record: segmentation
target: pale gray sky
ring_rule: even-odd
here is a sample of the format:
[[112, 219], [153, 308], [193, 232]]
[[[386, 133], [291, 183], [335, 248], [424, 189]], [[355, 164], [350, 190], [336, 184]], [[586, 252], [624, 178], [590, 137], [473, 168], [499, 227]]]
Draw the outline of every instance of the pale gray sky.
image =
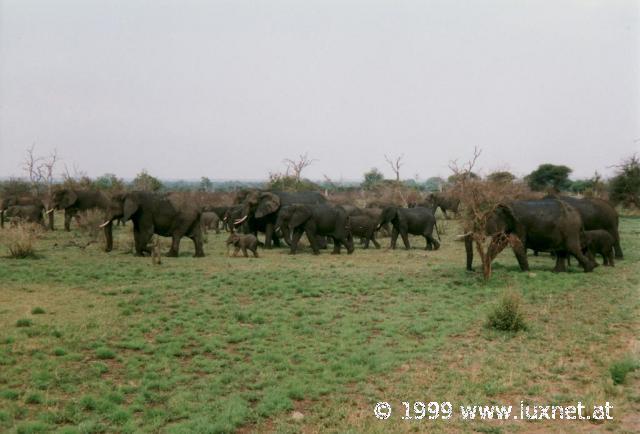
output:
[[589, 176], [596, 170], [610, 175], [608, 166], [640, 149], [640, 2], [631, 0], [475, 1], [332, 0], [208, 1], [178, 0], [0, 0], [0, 176], [20, 175], [24, 150], [35, 142], [40, 154], [56, 148], [70, 169], [74, 164], [93, 177], [109, 171], [130, 178], [143, 168], [160, 178], [209, 178], [258, 179], [282, 168], [282, 159], [306, 152], [317, 160], [305, 174], [311, 178], [359, 179], [363, 172], [374, 166], [391, 176], [383, 155], [405, 154], [403, 177], [448, 175], [448, 160], [469, 158], [475, 145], [485, 149], [480, 163], [485, 172], [504, 167], [522, 176], [544, 162], [570, 165], [576, 178]]

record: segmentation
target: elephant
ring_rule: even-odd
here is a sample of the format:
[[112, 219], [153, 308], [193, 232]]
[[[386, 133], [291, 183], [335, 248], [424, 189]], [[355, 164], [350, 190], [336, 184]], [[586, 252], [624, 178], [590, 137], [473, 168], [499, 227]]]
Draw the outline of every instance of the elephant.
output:
[[[51, 200], [50, 207], [45, 213], [52, 214], [55, 209], [60, 210], [64, 210], [65, 214], [64, 223], [64, 227], [66, 231], [70, 231], [70, 223], [72, 218], [78, 218], [78, 213], [92, 209], [99, 209], [105, 211], [110, 207], [110, 198], [104, 193], [99, 191], [87, 190], [62, 189], [54, 192]], [[110, 251], [110, 247], [107, 245], [107, 251]], [[104, 231], [111, 230], [111, 226]], [[107, 239], [111, 238], [107, 235]]]
[[319, 237], [327, 237], [332, 239], [334, 247], [332, 254], [339, 254], [341, 250], [341, 244], [345, 246], [349, 255], [354, 252], [353, 240], [349, 226], [349, 217], [341, 206], [297, 204], [286, 206], [280, 211], [276, 225], [276, 229], [286, 225], [291, 235], [291, 241], [290, 254], [296, 254], [301, 233], [306, 233], [308, 239], [314, 254], [319, 254]]
[[44, 207], [41, 203], [37, 205], [16, 205], [8, 207], [5, 213], [5, 216], [14, 220], [30, 223], [35, 223], [39, 224], [45, 228], [45, 225], [43, 217]]
[[[39, 197], [24, 195], [26, 196], [11, 195], [4, 197], [0, 203], [0, 227], [4, 228], [5, 214], [10, 207], [17, 206], [27, 206], [44, 207], [43, 201]], [[53, 230], [53, 215], [49, 215], [49, 228]]]
[[439, 207], [441, 209], [446, 219], [450, 219], [447, 213], [447, 209], [453, 212], [457, 216], [460, 203], [460, 199], [457, 198], [450, 194], [444, 193], [432, 193], [427, 196], [425, 203], [428, 207], [433, 208], [434, 213]]
[[202, 207], [201, 212], [211, 212], [215, 213], [218, 217], [220, 222], [222, 222], [222, 229], [224, 230], [231, 231], [227, 224], [227, 220], [224, 220], [225, 216], [230, 208], [229, 206], [221, 206], [207, 205]]
[[[578, 211], [573, 207], [562, 201], [553, 199], [540, 199], [536, 200], [520, 200], [498, 205], [488, 218], [486, 226], [485, 234], [492, 237], [488, 250], [491, 260], [506, 246], [505, 240], [509, 240], [522, 271], [529, 271], [526, 249], [531, 249], [535, 251], [551, 252], [556, 255], [556, 265], [553, 271], [558, 272], [566, 271], [565, 259], [570, 254], [576, 257], [586, 273], [592, 271], [596, 264], [582, 253], [581, 242], [581, 235], [584, 231], [582, 219]], [[473, 253], [473, 245], [472, 234], [466, 234], [464, 238], [467, 261], [467, 270], [472, 271]]]
[[248, 190], [237, 193], [235, 203], [243, 205], [242, 217], [233, 221], [235, 226], [247, 222], [249, 232], [254, 233], [261, 232], [265, 232], [265, 248], [270, 249], [272, 245], [279, 246], [279, 240], [277, 236], [274, 237], [274, 228], [280, 209], [285, 206], [296, 204], [318, 205], [327, 203], [325, 198], [320, 192], [288, 192], [274, 191]]
[[615, 239], [608, 231], [601, 229], [597, 230], [589, 230], [584, 232], [582, 247], [588, 258], [595, 262], [595, 255], [600, 254], [603, 258], [603, 265], [608, 266], [614, 266], [614, 253]]
[[234, 257], [237, 255], [238, 251], [242, 250], [243, 256], [248, 257], [247, 250], [250, 250], [253, 254], [255, 258], [259, 257], [257, 250], [258, 245], [258, 241], [254, 234], [243, 234], [231, 233], [226, 241], [227, 249], [232, 245], [235, 247], [233, 255]]
[[216, 234], [220, 233], [219, 227], [220, 219], [216, 213], [211, 211], [202, 212], [201, 219], [203, 227], [203, 233], [206, 234], [208, 229], [214, 229]]
[[[572, 206], [579, 212], [586, 231], [592, 230], [603, 229], [610, 233], [614, 240], [615, 257], [618, 259], [623, 259], [623, 252], [621, 248], [620, 239], [618, 228], [619, 219], [618, 214], [612, 205], [608, 202], [604, 200], [595, 198], [586, 198], [580, 199], [567, 196], [557, 196], [558, 199]], [[549, 199], [557, 198], [549, 195]]]
[[400, 233], [406, 249], [410, 249], [408, 234], [424, 236], [426, 241], [426, 250], [437, 250], [440, 245], [438, 241], [433, 238], [432, 234], [435, 227], [436, 220], [429, 208], [420, 207], [410, 208], [387, 207], [381, 213], [377, 228], [379, 229], [386, 223], [391, 223], [393, 227], [391, 237], [391, 248], [395, 249], [398, 236]]
[[134, 191], [134, 192], [115, 194], [111, 200], [106, 215], [106, 221], [100, 226], [109, 228], [114, 220], [119, 218], [124, 222], [131, 220], [133, 224], [133, 231], [136, 256], [141, 256], [145, 253], [150, 253], [148, 246], [154, 234], [167, 237], [172, 237], [172, 245], [167, 255], [177, 257], [179, 253], [179, 246], [181, 238], [185, 236], [193, 240], [195, 248], [195, 257], [204, 257], [201, 212], [196, 206], [179, 206], [173, 202], [169, 196], [150, 192]]
[[363, 214], [361, 215], [353, 215], [348, 217], [348, 224], [350, 228], [352, 236], [356, 237], [361, 237], [364, 241], [364, 248], [368, 250], [369, 242], [373, 243], [376, 249], [380, 249], [380, 244], [375, 240], [375, 235], [378, 220], [368, 215]]

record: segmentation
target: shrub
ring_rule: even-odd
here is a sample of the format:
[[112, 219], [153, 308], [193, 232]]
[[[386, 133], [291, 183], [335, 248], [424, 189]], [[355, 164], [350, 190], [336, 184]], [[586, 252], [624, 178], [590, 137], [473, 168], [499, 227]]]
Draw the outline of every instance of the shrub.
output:
[[516, 293], [510, 292], [503, 296], [501, 300], [488, 315], [488, 327], [498, 330], [515, 332], [526, 329], [522, 307], [522, 299], [520, 295]]
[[45, 312], [46, 311], [42, 308], [40, 307], [36, 307], [31, 310], [31, 313], [35, 315], [38, 314], [44, 314]]
[[98, 210], [88, 210], [78, 215], [78, 229], [89, 238], [89, 242], [95, 242], [104, 238], [104, 233], [100, 226], [105, 220], [104, 213]]
[[17, 320], [16, 325], [16, 327], [29, 327], [32, 325], [32, 321], [29, 319], [23, 319], [25, 318]]
[[609, 370], [614, 384], [623, 384], [628, 373], [634, 371], [640, 367], [640, 363], [639, 363], [630, 357], [624, 359], [616, 362], [612, 364]]
[[115, 352], [112, 350], [106, 347], [101, 347], [97, 349], [96, 350], [96, 355], [98, 359], [111, 359], [115, 358]]
[[42, 227], [36, 224], [30, 223], [22, 223], [9, 228], [5, 232], [5, 236], [6, 244], [9, 250], [9, 256], [12, 258], [24, 259], [25, 258], [36, 258], [35, 247], [36, 242], [42, 231]]

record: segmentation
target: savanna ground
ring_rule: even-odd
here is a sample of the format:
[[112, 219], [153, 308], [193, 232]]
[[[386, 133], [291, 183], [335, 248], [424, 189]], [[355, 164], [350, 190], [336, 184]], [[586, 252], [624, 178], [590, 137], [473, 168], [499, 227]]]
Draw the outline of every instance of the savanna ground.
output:
[[[95, 243], [83, 249], [69, 242], [87, 237], [76, 229], [44, 233], [38, 244], [38, 259], [7, 259], [6, 237], [0, 236], [0, 432], [311, 432], [500, 432], [590, 432], [594, 431], [637, 432], [640, 428], [640, 370], [630, 371], [640, 356], [640, 218], [623, 218], [620, 225], [626, 257], [613, 268], [600, 267], [586, 275], [575, 266], [566, 274], [552, 274], [553, 261], [548, 256], [530, 257], [532, 273], [520, 273], [513, 255], [506, 250], [498, 257], [491, 282], [484, 284], [478, 275], [465, 272], [463, 245], [453, 239], [459, 233], [456, 222], [448, 222], [440, 251], [424, 252], [424, 240], [413, 238], [413, 250], [358, 250], [353, 254], [311, 256], [308, 249], [292, 258], [285, 249], [262, 251], [260, 259], [228, 258], [224, 246], [226, 235], [209, 233], [203, 260], [192, 258], [193, 244], [183, 240], [180, 258], [164, 258], [160, 266], [129, 254], [131, 226], [117, 229], [116, 251], [105, 255]], [[533, 404], [612, 404], [614, 420], [598, 424], [585, 421], [462, 421], [456, 407], [467, 404], [519, 404], [521, 400]], [[487, 315], [507, 290], [522, 294], [527, 330], [516, 333], [499, 332], [486, 327]], [[451, 421], [401, 420], [401, 401], [451, 401], [455, 408]], [[393, 416], [384, 422], [373, 417], [373, 407], [377, 401], [388, 401], [394, 408]], [[614, 384], [612, 372], [629, 372], [620, 384]]]

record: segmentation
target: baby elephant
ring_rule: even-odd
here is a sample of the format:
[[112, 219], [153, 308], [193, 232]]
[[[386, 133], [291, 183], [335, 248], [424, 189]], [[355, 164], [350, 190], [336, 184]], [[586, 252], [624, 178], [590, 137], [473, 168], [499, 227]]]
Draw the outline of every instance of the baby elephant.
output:
[[591, 260], [595, 260], [595, 255], [598, 254], [602, 255], [604, 265], [614, 266], [614, 247], [615, 241], [612, 235], [608, 232], [604, 230], [591, 230], [589, 231], [585, 231], [583, 248], [586, 252], [586, 254]]
[[252, 234], [245, 234], [231, 233], [226, 242], [227, 248], [228, 250], [230, 245], [234, 245], [235, 249], [233, 255], [235, 257], [240, 249], [242, 251], [244, 256], [248, 257], [247, 249], [253, 252], [254, 257], [258, 257], [257, 247], [258, 245], [258, 241], [256, 237]]

